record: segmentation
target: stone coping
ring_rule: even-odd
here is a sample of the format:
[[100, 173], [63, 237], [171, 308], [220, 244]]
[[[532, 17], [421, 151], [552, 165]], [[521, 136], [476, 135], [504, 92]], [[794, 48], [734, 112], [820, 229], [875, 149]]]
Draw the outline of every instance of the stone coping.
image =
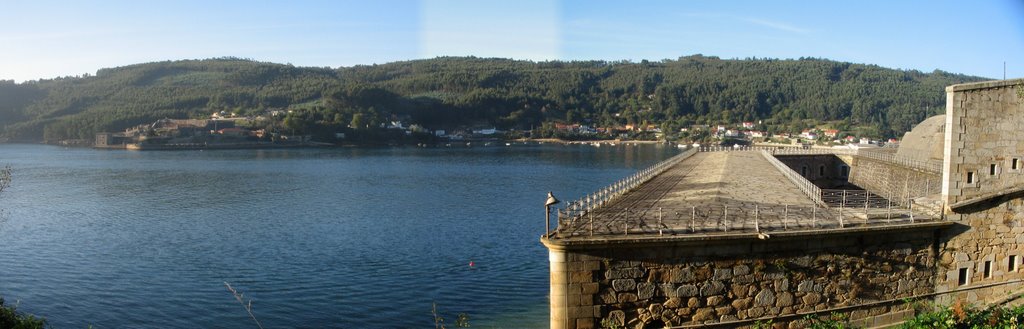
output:
[[818, 239], [836, 235], [845, 235], [878, 232], [896, 232], [910, 230], [926, 230], [947, 228], [957, 223], [950, 221], [934, 221], [928, 222], [903, 224], [823, 229], [768, 232], [757, 233], [753, 232], [709, 234], [693, 234], [662, 236], [653, 235], [582, 237], [560, 238], [541, 237], [540, 241], [550, 250], [567, 250], [617, 248], [647, 247], [677, 245], [693, 245], [706, 244], [710, 242], [721, 242], [763, 240], [769, 242], [776, 240], [787, 240], [817, 238]]
[[1002, 197], [1007, 195], [1024, 192], [1024, 185], [1019, 186], [1015, 186], [971, 197], [970, 199], [958, 202], [950, 205], [951, 210], [958, 212], [958, 213], [965, 208], [986, 202], [986, 201]]
[[1024, 78], [1020, 79], [998, 80], [953, 85], [946, 87], [946, 92], [954, 92], [971, 90], [996, 88], [1024, 84]]

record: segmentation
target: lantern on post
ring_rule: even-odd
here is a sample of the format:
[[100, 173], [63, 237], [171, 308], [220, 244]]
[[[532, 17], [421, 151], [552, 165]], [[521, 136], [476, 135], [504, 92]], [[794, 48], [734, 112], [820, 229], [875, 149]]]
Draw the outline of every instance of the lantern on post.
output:
[[546, 231], [546, 235], [550, 235], [550, 207], [561, 202], [558, 199], [554, 197], [550, 190], [547, 195], [547, 199], [545, 203], [545, 211]]

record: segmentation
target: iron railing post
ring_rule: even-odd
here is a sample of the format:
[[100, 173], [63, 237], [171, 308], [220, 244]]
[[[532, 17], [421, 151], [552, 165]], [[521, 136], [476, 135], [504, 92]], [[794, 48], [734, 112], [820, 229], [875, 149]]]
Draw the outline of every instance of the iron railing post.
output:
[[663, 217], [662, 208], [660, 207], [659, 206], [658, 213], [659, 236], [663, 235], [663, 231], [662, 231], [664, 226], [663, 224], [663, 220], [662, 215]]
[[690, 224], [691, 229], [691, 233], [695, 233], [695, 206], [691, 206], [691, 226]]
[[594, 234], [594, 228], [593, 213], [587, 213], [589, 214], [590, 222], [590, 236], [592, 237]]
[[724, 231], [727, 232], [728, 232], [729, 227], [728, 214], [728, 208], [727, 204], [724, 208], [724, 221], [725, 227]]
[[755, 222], [755, 232], [760, 232], [759, 225], [759, 217], [758, 219], [759, 213], [759, 206], [755, 204], [755, 212], [754, 216]]

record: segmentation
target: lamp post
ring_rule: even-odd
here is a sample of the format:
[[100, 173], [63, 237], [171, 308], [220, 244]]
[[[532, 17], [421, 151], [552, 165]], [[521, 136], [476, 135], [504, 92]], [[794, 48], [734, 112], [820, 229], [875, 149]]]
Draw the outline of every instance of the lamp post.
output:
[[545, 209], [546, 231], [546, 236], [550, 234], [550, 207], [561, 202], [553, 196], [552, 192], [549, 191], [547, 195], [547, 199], [545, 203]]

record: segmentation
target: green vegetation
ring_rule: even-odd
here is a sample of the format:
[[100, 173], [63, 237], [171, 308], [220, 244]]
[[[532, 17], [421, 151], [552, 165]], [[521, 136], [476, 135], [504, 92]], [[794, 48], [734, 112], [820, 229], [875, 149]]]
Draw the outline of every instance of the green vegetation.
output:
[[559, 61], [537, 62], [467, 57], [449, 57], [334, 69], [274, 64], [234, 58], [158, 62], [103, 69], [92, 75], [15, 83], [11, 81], [0, 81], [0, 135], [12, 140], [92, 139], [96, 132], [120, 130], [164, 118], [200, 118], [219, 110], [249, 116], [263, 115], [272, 110], [285, 110], [271, 128], [319, 136], [372, 130], [389, 121], [400, 120], [432, 129], [455, 129], [486, 126], [506, 130], [533, 130], [535, 137], [561, 137], [554, 123], [600, 127], [653, 126], [672, 134], [689, 125], [764, 121], [757, 129], [772, 132], [796, 132], [826, 122], [842, 130], [853, 130], [879, 137], [897, 137], [928, 116], [941, 112], [944, 107], [944, 86], [982, 79], [938, 71], [924, 73], [818, 59], [781, 60], [769, 59], [723, 60], [716, 57], [697, 55], [655, 62]]
[[[435, 329], [447, 329], [448, 327], [445, 322], [444, 318], [438, 311], [436, 303], [432, 303], [432, 310], [431, 310], [434, 322]], [[465, 313], [459, 313], [456, 318], [456, 321], [454, 322], [455, 328], [470, 328], [469, 320], [469, 316]]]
[[809, 315], [803, 318], [806, 323], [806, 327], [812, 329], [842, 329], [855, 328], [848, 323], [848, 315], [840, 313], [832, 313], [827, 317], [817, 317]]
[[21, 329], [31, 329], [44, 328], [46, 327], [46, 323], [45, 319], [37, 318], [30, 314], [26, 314], [16, 311], [16, 306], [9, 306], [5, 305], [3, 298], [0, 298], [0, 328]]
[[901, 328], [911, 329], [926, 328], [932, 329], [975, 328], [998, 328], [1003, 329], [1024, 327], [1024, 306], [1008, 307], [1000, 307], [985, 309], [976, 308], [970, 305], [965, 305], [959, 301], [950, 306], [943, 306], [933, 311], [920, 314], [904, 323]]

